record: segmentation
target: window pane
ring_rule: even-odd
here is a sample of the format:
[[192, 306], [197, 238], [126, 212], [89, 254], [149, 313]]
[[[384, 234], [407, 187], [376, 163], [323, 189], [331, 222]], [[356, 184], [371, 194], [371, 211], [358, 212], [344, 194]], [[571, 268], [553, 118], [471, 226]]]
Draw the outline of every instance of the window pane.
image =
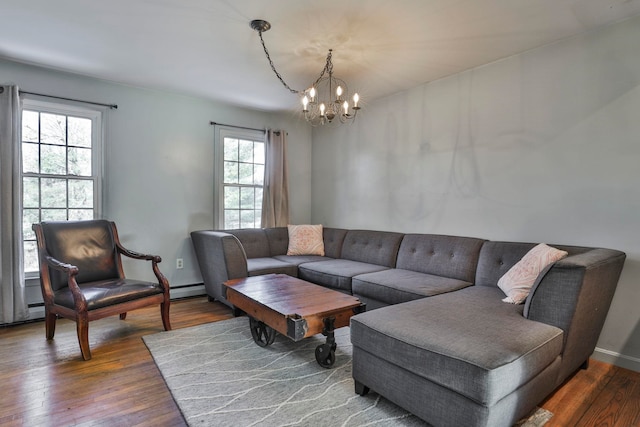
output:
[[32, 229], [32, 224], [39, 222], [39, 209], [23, 209], [23, 239], [27, 240], [28, 239], [35, 239], [35, 234]]
[[66, 207], [67, 205], [66, 179], [44, 178], [41, 181], [41, 206], [46, 208], [57, 207]]
[[240, 207], [242, 209], [253, 209], [255, 208], [254, 203], [254, 199], [255, 193], [254, 188], [241, 188], [241, 193], [240, 191], [241, 196]]
[[255, 188], [255, 207], [256, 209], [260, 209], [262, 208], [263, 192], [263, 188]]
[[224, 209], [240, 209], [240, 192], [238, 187], [224, 186]]
[[255, 171], [254, 182], [257, 185], [263, 185], [264, 181], [265, 167], [262, 165], [255, 165], [254, 170]]
[[252, 210], [242, 210], [241, 213], [240, 228], [254, 228], [256, 227], [255, 222], [255, 212]]
[[239, 211], [237, 210], [225, 210], [224, 213], [224, 228], [227, 229], [235, 229], [240, 228], [239, 215]]
[[91, 168], [91, 149], [81, 148], [69, 148], [68, 150], [69, 174], [79, 176], [91, 176], [92, 171]]
[[238, 140], [231, 138], [224, 138], [224, 160], [238, 161]]
[[39, 267], [38, 262], [37, 250], [37, 246], [35, 241], [24, 241], [24, 266], [25, 272], [33, 272], [38, 271]]
[[39, 178], [24, 177], [23, 180], [23, 208], [36, 208], [40, 206], [39, 195]]
[[94, 217], [92, 209], [69, 209], [68, 214], [69, 220], [90, 220]]
[[93, 181], [89, 180], [75, 180], [71, 179], [68, 180], [69, 188], [69, 195], [68, 208], [93, 208]]
[[39, 173], [39, 161], [38, 144], [28, 143], [22, 143], [22, 154], [23, 162], [22, 169], [23, 173]]
[[254, 184], [253, 174], [254, 174], [253, 168], [254, 170], [253, 164], [239, 163], [239, 184]]
[[67, 209], [42, 209], [41, 213], [42, 217], [42, 221], [54, 221], [67, 220]]
[[254, 142], [254, 163], [261, 164], [265, 164], [265, 144], [261, 142]]
[[41, 173], [47, 174], [66, 175], [67, 171], [66, 166], [66, 147], [46, 145], [41, 145]]
[[243, 140], [239, 140], [239, 162], [246, 162], [250, 163], [253, 162], [253, 155], [254, 145], [253, 141]]
[[66, 145], [66, 116], [46, 113], [41, 113], [41, 143], [61, 145]]
[[90, 119], [74, 117], [68, 117], [68, 126], [69, 130], [68, 137], [68, 145], [71, 145], [85, 147], [91, 147], [91, 138], [92, 122]]
[[33, 142], [39, 142], [38, 133], [38, 125], [39, 113], [34, 111], [30, 111], [24, 110], [22, 117], [22, 141]]
[[234, 162], [224, 162], [224, 183], [238, 183], [238, 163]]

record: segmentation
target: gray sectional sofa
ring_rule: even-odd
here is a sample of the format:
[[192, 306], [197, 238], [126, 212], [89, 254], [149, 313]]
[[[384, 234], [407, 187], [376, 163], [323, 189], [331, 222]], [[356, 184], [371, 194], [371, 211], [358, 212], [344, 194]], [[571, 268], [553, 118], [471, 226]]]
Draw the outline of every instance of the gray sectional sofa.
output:
[[271, 273], [284, 273], [356, 296], [367, 305], [367, 312], [352, 317], [353, 373], [357, 393], [364, 394], [371, 389], [435, 426], [509, 426], [527, 414], [579, 367], [586, 367], [598, 339], [625, 260], [624, 252], [608, 249], [553, 245], [569, 254], [540, 274], [525, 304], [517, 305], [501, 302], [505, 295], [497, 285], [498, 280], [533, 247], [536, 243], [497, 242], [477, 238], [330, 228], [323, 228], [325, 256], [287, 256], [288, 230], [283, 228], [221, 231], [193, 231], [191, 235], [207, 292], [210, 297], [229, 305], [222, 292], [222, 283], [229, 279]]

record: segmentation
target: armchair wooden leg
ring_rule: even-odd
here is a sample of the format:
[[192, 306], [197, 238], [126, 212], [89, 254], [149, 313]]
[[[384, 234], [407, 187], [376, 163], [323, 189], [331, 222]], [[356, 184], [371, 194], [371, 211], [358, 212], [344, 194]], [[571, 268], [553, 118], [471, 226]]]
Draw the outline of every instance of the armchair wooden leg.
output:
[[170, 320], [169, 315], [170, 303], [171, 302], [167, 301], [163, 303], [162, 302], [160, 307], [161, 309], [161, 315], [164, 328], [167, 332], [171, 330]]
[[55, 329], [56, 325], [57, 315], [53, 313], [51, 313], [47, 310], [45, 310], [45, 323], [46, 339], [49, 340], [53, 339], [55, 333]]
[[122, 320], [125, 320], [127, 315], [126, 311], [125, 313], [120, 313], [119, 317], [121, 321]]
[[88, 334], [88, 328], [89, 324], [88, 319], [84, 316], [78, 316], [76, 321], [77, 323], [77, 333], [81, 352], [84, 360], [89, 360], [92, 358], [90, 349], [89, 345]]

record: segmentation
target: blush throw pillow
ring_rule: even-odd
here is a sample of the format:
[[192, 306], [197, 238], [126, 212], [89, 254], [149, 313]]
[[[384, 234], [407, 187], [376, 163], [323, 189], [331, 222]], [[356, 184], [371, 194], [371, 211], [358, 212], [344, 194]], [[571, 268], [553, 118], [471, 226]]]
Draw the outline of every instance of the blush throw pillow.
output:
[[540, 243], [529, 251], [525, 256], [500, 278], [498, 282], [498, 287], [508, 296], [501, 301], [514, 304], [520, 304], [525, 301], [536, 279], [542, 270], [549, 265], [567, 256], [567, 252], [549, 246], [543, 243]]
[[289, 241], [287, 255], [318, 255], [323, 256], [325, 255], [323, 239], [323, 230], [322, 225], [288, 225], [288, 233]]

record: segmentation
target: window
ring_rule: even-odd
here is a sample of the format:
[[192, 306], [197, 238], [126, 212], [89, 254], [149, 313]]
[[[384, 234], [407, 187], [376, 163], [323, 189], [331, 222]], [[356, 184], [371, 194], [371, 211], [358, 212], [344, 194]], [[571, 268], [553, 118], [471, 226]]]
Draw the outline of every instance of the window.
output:
[[35, 235], [31, 228], [32, 224], [47, 220], [71, 220], [92, 219], [96, 217], [99, 211], [101, 144], [102, 123], [100, 111], [76, 108], [72, 106], [24, 100], [22, 116], [22, 157], [23, 209], [22, 213], [24, 256], [24, 268], [27, 275], [32, 276], [38, 272], [38, 262]]
[[261, 227], [261, 218], [265, 165], [265, 137], [263, 133], [257, 132], [235, 132], [225, 129], [221, 129], [218, 153], [218, 170], [223, 170], [219, 180], [222, 184], [219, 189], [218, 201], [219, 205], [218, 214], [219, 218], [218, 222], [222, 229], [257, 228]]

